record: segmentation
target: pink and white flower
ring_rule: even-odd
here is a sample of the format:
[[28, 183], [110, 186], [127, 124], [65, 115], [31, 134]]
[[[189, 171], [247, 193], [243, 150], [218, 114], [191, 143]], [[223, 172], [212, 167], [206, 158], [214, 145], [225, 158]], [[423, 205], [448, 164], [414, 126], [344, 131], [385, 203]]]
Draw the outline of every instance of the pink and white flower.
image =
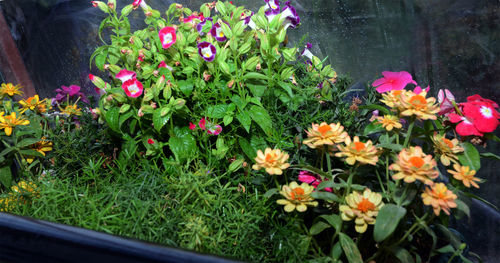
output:
[[171, 46], [176, 42], [176, 29], [173, 27], [163, 27], [159, 32], [159, 36], [161, 44], [164, 49], [168, 49]]
[[118, 79], [123, 83], [129, 80], [136, 78], [136, 72], [127, 70], [125, 69], [121, 69], [114, 77]]
[[143, 84], [135, 78], [125, 81], [122, 85], [122, 88], [128, 97], [136, 98], [143, 94]]

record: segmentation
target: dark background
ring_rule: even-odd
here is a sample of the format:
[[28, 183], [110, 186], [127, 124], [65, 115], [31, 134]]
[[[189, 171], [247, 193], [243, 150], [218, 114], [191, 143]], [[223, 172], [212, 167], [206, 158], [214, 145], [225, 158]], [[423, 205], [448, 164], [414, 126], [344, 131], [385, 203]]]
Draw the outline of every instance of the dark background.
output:
[[[458, 101], [464, 101], [468, 95], [477, 94], [500, 102], [500, 1], [496, 0], [344, 0], [297, 0], [292, 2], [302, 19], [302, 25], [289, 33], [292, 43], [296, 43], [306, 34], [307, 40], [313, 44], [313, 53], [322, 58], [326, 57], [338, 73], [350, 75], [356, 82], [367, 83], [379, 77], [383, 70], [397, 71], [406, 70], [424, 87], [430, 85], [432, 95], [436, 95], [438, 90], [446, 88], [454, 93]], [[72, 84], [80, 85], [88, 94], [94, 91], [87, 77], [89, 72], [97, 73], [95, 68], [89, 69], [89, 57], [100, 43], [97, 36], [97, 30], [104, 15], [100, 10], [92, 7], [88, 0], [0, 0], [0, 6], [38, 93], [43, 97], [52, 97], [54, 89]], [[476, 202], [471, 206], [471, 218], [459, 221], [456, 226], [465, 236], [473, 251], [479, 253], [486, 262], [497, 262], [500, 257], [500, 214], [493, 209]], [[496, 167], [500, 163], [484, 159], [478, 176], [487, 180], [476, 193], [500, 207], [500, 181]], [[264, 2], [257, 0], [233, 0], [236, 5], [243, 4], [256, 11]], [[164, 10], [174, 1], [168, 0], [146, 0], [155, 9]], [[189, 8], [198, 9], [204, 0], [178, 1]], [[499, 143], [490, 143], [485, 150], [500, 154]], [[139, 10], [132, 13], [138, 26], [143, 19], [143, 13]], [[118, 9], [133, 1], [117, 1]]]

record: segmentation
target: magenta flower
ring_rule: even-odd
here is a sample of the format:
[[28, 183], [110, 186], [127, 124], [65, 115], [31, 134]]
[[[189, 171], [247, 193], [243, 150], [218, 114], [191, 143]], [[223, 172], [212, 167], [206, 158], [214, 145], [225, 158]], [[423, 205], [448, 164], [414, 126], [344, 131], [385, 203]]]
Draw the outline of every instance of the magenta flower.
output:
[[[214, 23], [210, 31], [211, 35], [214, 36], [217, 41], [222, 42], [227, 40], [227, 38], [224, 34], [221, 26], [218, 21], [217, 23]], [[224, 23], [228, 24], [227, 22], [223, 21]]]
[[[298, 180], [302, 182], [307, 183], [311, 185], [315, 188], [317, 188], [317, 187], [322, 181], [320, 177], [308, 171], [303, 170], [299, 172]], [[328, 187], [323, 189], [326, 191], [331, 192], [334, 190], [332, 188]]]
[[211, 135], [219, 135], [221, 133], [222, 129], [221, 125], [219, 125], [208, 122], [207, 129], [207, 133]]
[[187, 17], [189, 18], [184, 18], [183, 21], [185, 23], [190, 23], [195, 21], [196, 20], [202, 21], [204, 20], [204, 16], [203, 13], [200, 13], [200, 15], [197, 15], [193, 14], [189, 16]]
[[173, 68], [169, 66], [163, 61], [161, 61], [158, 66], [158, 68], [166, 68], [171, 71], [173, 70]]
[[163, 27], [159, 32], [159, 36], [161, 44], [164, 49], [168, 49], [171, 46], [176, 42], [176, 31], [174, 27]]
[[146, 9], [147, 5], [145, 1], [143, 0], [134, 0], [132, 4], [134, 9], [138, 9], [137, 8], [139, 5], [142, 9]]
[[122, 88], [128, 97], [136, 98], [142, 95], [143, 89], [143, 84], [135, 78], [125, 81], [122, 85]]
[[199, 126], [201, 130], [205, 130], [206, 126], [206, 122], [205, 118], [203, 118], [198, 122], [198, 126]]
[[148, 144], [153, 144], [156, 142], [152, 139], [150, 138], [147, 140]]
[[444, 91], [440, 89], [438, 93], [438, 101], [440, 104], [440, 112], [437, 114], [446, 116], [451, 112], [455, 110], [455, 108], [454, 103], [455, 99], [454, 95], [447, 89], [444, 90]]
[[415, 94], [419, 94], [423, 91], [425, 91], [427, 93], [430, 89], [430, 88], [428, 85], [427, 88], [425, 90], [423, 89], [419, 86], [418, 86], [416, 87], [415, 87], [413, 91]]
[[380, 79], [375, 80], [372, 84], [373, 87], [377, 87], [377, 92], [382, 93], [393, 90], [401, 90], [405, 88], [409, 83], [416, 85], [418, 84], [413, 80], [411, 75], [405, 71], [397, 72], [383, 71], [382, 74], [384, 77]]
[[205, 42], [202, 42], [197, 45], [199, 54], [205, 61], [210, 62], [214, 60], [216, 53], [216, 49], [214, 45], [208, 42], [204, 41]]
[[54, 105], [62, 103], [68, 100], [68, 98], [70, 102], [76, 101], [80, 98], [83, 102], [88, 103], [90, 103], [89, 102], [86, 96], [81, 92], [80, 91], [80, 86], [74, 85], [70, 85], [69, 87], [62, 85], [60, 89], [53, 90], [57, 93], [55, 97], [52, 101], [52, 105]]
[[191, 122], [189, 124], [189, 129], [192, 130], [196, 129], [196, 125]]
[[131, 71], [124, 69], [123, 69], [114, 76], [118, 79], [123, 83], [131, 79], [137, 78], [136, 77], [137, 74], [133, 71]]

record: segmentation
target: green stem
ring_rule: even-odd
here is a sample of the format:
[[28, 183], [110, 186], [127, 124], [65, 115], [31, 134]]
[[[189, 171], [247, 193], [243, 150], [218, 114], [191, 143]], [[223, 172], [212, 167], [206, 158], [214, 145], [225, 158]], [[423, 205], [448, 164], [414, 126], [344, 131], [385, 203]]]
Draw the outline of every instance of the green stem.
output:
[[403, 147], [406, 148], [407, 148], [408, 144], [410, 140], [412, 131], [415, 123], [415, 119], [413, 117], [410, 121], [410, 123], [407, 134], [406, 135], [406, 136]]
[[330, 178], [331, 180], [333, 176], [332, 175], [332, 170], [331, 159], [327, 149], [328, 146], [325, 145], [324, 147], [324, 151], [326, 156], [327, 163], [327, 167], [328, 171], [327, 171], [330, 176], [329, 180]]

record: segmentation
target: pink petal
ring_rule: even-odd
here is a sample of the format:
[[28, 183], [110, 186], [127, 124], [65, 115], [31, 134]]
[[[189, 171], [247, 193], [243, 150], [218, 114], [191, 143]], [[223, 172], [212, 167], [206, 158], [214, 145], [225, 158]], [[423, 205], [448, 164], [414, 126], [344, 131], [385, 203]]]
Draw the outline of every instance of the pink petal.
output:
[[121, 82], [123, 83], [127, 81], [135, 78], [136, 77], [136, 73], [134, 71], [130, 71], [125, 69], [122, 69], [121, 71], [116, 74], [115, 78], [120, 79]]

